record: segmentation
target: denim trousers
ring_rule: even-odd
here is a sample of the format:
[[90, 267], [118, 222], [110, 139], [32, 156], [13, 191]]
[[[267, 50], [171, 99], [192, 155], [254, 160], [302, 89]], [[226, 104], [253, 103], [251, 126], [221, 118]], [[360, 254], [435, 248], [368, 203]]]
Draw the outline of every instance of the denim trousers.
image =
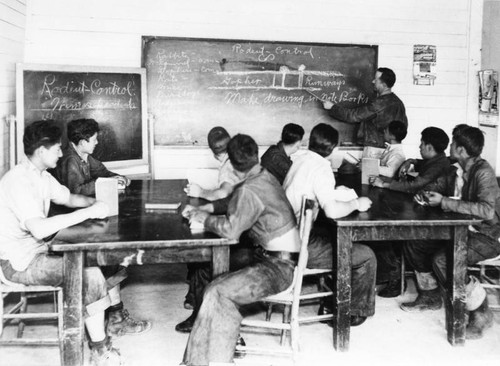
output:
[[[447, 265], [446, 253], [447, 241], [439, 240], [434, 240], [428, 241], [420, 240], [406, 243], [403, 247], [403, 251], [406, 261], [413, 267], [416, 272], [427, 273], [433, 272], [443, 287], [446, 283], [446, 269]], [[469, 232], [467, 243], [467, 265], [473, 265], [480, 261], [494, 257], [500, 254], [500, 243], [497, 241], [480, 233]]]
[[[351, 295], [351, 315], [356, 316], [372, 316], [375, 312], [375, 285], [377, 265], [375, 254], [368, 246], [353, 242], [352, 249]], [[333, 249], [332, 245], [336, 245], [336, 240], [332, 229], [324, 225], [319, 225], [315, 224], [311, 231], [308, 247], [309, 256], [307, 266], [308, 268], [335, 269], [335, 264], [333, 261]]]
[[[197, 263], [190, 268], [194, 269], [191, 274], [189, 281], [189, 292], [194, 295], [193, 302], [194, 312], [197, 313], [202, 303], [204, 292], [207, 286], [212, 280], [212, 273], [210, 263]], [[253, 257], [255, 248], [251, 243], [240, 240], [240, 244], [235, 245], [230, 247], [230, 271], [235, 271], [243, 268], [253, 262]]]
[[293, 262], [272, 257], [264, 257], [256, 252], [253, 263], [237, 271], [221, 275], [208, 285], [203, 296], [203, 300], [187, 343], [183, 361], [186, 365], [207, 365], [211, 362], [232, 362], [242, 318], [240, 311], [241, 307], [258, 301], [265, 297], [285, 290], [291, 285], [295, 266]]
[[[45, 253], [39, 253], [32, 261], [26, 270], [22, 271], [17, 271], [11, 267], [10, 262], [5, 260], [0, 260], [0, 264], [6, 278], [13, 282], [28, 285], [39, 285], [60, 286], [63, 281], [63, 258], [59, 256]], [[100, 311], [104, 311], [109, 305], [109, 299], [107, 295], [107, 286], [106, 281], [99, 267], [86, 267], [83, 272], [83, 304], [90, 305], [90, 311], [85, 305], [85, 316], [92, 315]]]

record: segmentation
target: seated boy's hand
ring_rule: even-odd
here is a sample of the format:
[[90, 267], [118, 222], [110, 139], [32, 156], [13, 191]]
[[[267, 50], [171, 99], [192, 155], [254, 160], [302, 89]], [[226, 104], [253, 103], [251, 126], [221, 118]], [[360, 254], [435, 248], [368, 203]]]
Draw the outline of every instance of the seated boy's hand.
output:
[[86, 208], [88, 215], [90, 219], [101, 219], [106, 218], [109, 214], [109, 208], [107, 204], [105, 202], [101, 201], [96, 201], [94, 204]]
[[424, 197], [424, 198], [428, 203], [429, 205], [434, 207], [440, 205], [444, 196], [439, 193], [431, 191], [427, 191], [423, 193]]
[[189, 219], [190, 223], [195, 222], [202, 223], [206, 222], [205, 221], [210, 215], [208, 212], [200, 210], [196, 210], [192, 212]]
[[182, 211], [181, 215], [185, 218], [188, 219], [190, 219], [191, 215], [198, 209], [196, 207], [191, 205], [187, 204]]
[[357, 198], [359, 209], [358, 207], [358, 211], [363, 212], [364, 212], [371, 208], [372, 202], [368, 197], [360, 197], [358, 198]]
[[193, 197], [200, 197], [202, 188], [197, 184], [193, 183], [192, 184], [188, 184], [184, 190], [187, 194], [188, 196]]
[[384, 188], [384, 181], [379, 177], [370, 177], [369, 180], [370, 184], [373, 186], [377, 187]]
[[418, 192], [420, 193], [415, 194], [413, 198], [414, 200], [414, 201], [423, 206], [425, 206], [429, 204], [427, 198], [425, 197], [423, 192]]
[[413, 159], [409, 159], [402, 163], [402, 164], [399, 169], [399, 177], [403, 177], [406, 176], [413, 163]]
[[121, 189], [125, 189], [129, 184], [130, 186], [130, 179], [124, 176], [115, 176], [115, 180], [116, 178], [118, 181], [118, 188]]

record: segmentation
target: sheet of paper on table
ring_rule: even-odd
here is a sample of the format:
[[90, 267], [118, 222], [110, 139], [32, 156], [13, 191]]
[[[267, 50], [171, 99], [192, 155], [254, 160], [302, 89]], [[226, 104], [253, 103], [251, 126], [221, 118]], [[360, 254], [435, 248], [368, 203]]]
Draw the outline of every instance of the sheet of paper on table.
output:
[[367, 158], [363, 158], [361, 164], [361, 183], [364, 184], [369, 184], [369, 177], [372, 176], [378, 176], [379, 174], [380, 159]]
[[118, 196], [118, 180], [114, 178], [98, 178], [95, 183], [96, 199], [97, 200], [105, 202], [109, 207], [109, 216], [113, 216], [118, 215], [119, 211]]

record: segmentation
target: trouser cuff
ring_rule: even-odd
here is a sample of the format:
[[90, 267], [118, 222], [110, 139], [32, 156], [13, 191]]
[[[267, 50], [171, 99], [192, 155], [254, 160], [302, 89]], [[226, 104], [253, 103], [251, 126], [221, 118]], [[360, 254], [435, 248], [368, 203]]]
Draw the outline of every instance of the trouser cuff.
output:
[[88, 316], [92, 316], [98, 314], [99, 312], [103, 312], [108, 308], [109, 308], [111, 304], [111, 300], [107, 294], [106, 296], [96, 301], [85, 306], [86, 311]]
[[432, 272], [421, 272], [415, 271], [418, 286], [420, 290], [427, 291], [433, 290], [437, 288], [438, 288], [438, 283], [436, 279], [436, 278]]
[[469, 276], [470, 282], [466, 286], [466, 297], [465, 306], [467, 311], [473, 311], [477, 309], [484, 301], [486, 297], [486, 292], [479, 282], [478, 279], [473, 276]]
[[124, 302], [119, 302], [118, 304], [110, 306], [108, 309], [108, 312], [114, 312], [122, 310], [124, 308], [123, 303]]

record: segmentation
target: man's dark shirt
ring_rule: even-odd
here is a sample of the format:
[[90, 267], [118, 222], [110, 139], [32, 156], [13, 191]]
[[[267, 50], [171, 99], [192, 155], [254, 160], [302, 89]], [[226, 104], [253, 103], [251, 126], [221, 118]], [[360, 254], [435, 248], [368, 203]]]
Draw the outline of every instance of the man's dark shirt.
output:
[[85, 162], [78, 154], [70, 143], [63, 153], [63, 157], [59, 160], [55, 171], [55, 175], [59, 182], [69, 188], [70, 192], [74, 194], [80, 194], [90, 196], [95, 195], [95, 182], [98, 177], [110, 177], [118, 175], [110, 171], [99, 161], [90, 155], [88, 157], [88, 162]]
[[413, 180], [407, 180], [403, 179], [398, 181], [394, 179], [390, 184], [389, 189], [399, 191], [411, 193], [415, 193], [422, 189], [429, 190], [436, 190], [435, 185], [439, 177], [448, 175], [451, 168], [450, 161], [443, 152], [430, 159], [418, 159], [415, 165], [415, 171], [419, 173], [417, 177]]
[[276, 145], [271, 145], [261, 158], [261, 165], [274, 175], [281, 185], [282, 185], [286, 175], [288, 172], [292, 164], [292, 161], [286, 153], [283, 146], [283, 142], [280, 142]]
[[354, 108], [347, 108], [336, 105], [329, 110], [329, 115], [341, 121], [351, 123], [360, 123], [357, 134], [357, 143], [364, 146], [371, 146], [384, 148], [384, 130], [392, 121], [396, 120], [404, 123], [407, 128], [408, 122], [403, 102], [393, 93], [391, 93], [383, 95], [364, 105]]

